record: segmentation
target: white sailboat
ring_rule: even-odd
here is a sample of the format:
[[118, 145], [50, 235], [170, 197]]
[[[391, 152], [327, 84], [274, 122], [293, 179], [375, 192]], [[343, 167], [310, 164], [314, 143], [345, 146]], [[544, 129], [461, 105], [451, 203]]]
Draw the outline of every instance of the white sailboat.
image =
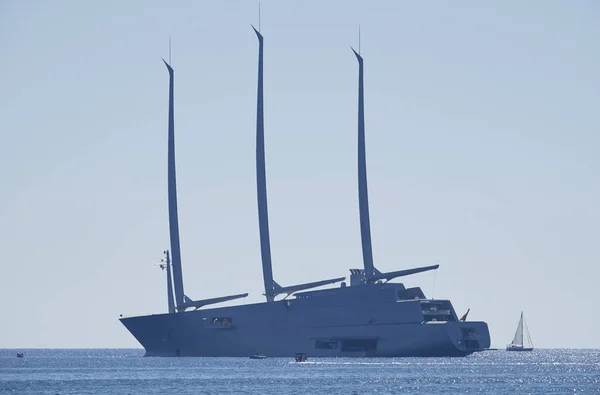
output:
[[[521, 316], [514, 336], [512, 341], [506, 348], [507, 351], [530, 351], [534, 350], [532, 341], [526, 324], [525, 324], [523, 312], [521, 312]], [[525, 332], [529, 345], [527, 347], [524, 343], [524, 331]]]

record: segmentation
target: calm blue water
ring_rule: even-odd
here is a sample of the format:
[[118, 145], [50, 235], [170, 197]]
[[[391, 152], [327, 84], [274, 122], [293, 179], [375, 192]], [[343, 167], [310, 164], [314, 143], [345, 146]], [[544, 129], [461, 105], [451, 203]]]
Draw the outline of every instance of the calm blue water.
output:
[[266, 394], [364, 394], [417, 393], [421, 394], [508, 393], [530, 394], [600, 393], [600, 350], [536, 350], [531, 353], [513, 353], [502, 351], [490, 351], [463, 358], [400, 358], [388, 359], [370, 358], [356, 359], [310, 358], [307, 363], [294, 363], [291, 358], [274, 358], [262, 360], [252, 360], [244, 358], [144, 358], [141, 350], [117, 349], [87, 350], [37, 350], [24, 350], [25, 358], [16, 358], [16, 350], [0, 350], [0, 394], [222, 394], [243, 393]]

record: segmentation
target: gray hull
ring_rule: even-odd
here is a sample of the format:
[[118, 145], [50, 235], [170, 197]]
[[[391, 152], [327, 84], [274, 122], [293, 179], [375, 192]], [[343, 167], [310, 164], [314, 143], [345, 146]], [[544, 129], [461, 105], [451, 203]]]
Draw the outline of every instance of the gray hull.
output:
[[[200, 310], [189, 312], [123, 318], [120, 320], [145, 349], [147, 356], [179, 356], [246, 357], [259, 353], [271, 357], [292, 357], [297, 353], [305, 353], [310, 357], [355, 357], [442, 356], [464, 356], [490, 347], [490, 339], [487, 324], [483, 322], [459, 322], [449, 301], [418, 299], [403, 300], [399, 297], [404, 291], [402, 284], [387, 283], [300, 293], [297, 298], [283, 301]], [[434, 319], [435, 315], [446, 314], [442, 321]], [[430, 311], [431, 306], [439, 307]]]

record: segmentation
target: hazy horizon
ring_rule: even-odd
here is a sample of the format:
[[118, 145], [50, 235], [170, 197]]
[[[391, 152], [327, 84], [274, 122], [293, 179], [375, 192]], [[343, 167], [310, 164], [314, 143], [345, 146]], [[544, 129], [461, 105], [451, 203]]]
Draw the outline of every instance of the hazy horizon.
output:
[[[357, 64], [349, 45], [358, 46], [358, 24], [365, 66], [365, 108], [368, 180], [374, 264], [382, 272], [440, 263], [439, 270], [402, 278], [406, 286], [420, 286], [427, 297], [450, 299], [459, 317], [470, 307], [469, 319], [488, 322], [493, 347], [502, 348], [511, 341], [522, 310], [536, 348], [600, 348], [595, 329], [600, 321], [588, 308], [597, 299], [600, 211], [600, 111], [599, 4], [592, 1], [570, 2], [425, 3], [340, 1], [289, 3], [261, 0], [261, 29], [265, 42], [265, 135], [270, 228], [274, 279], [283, 286], [343, 276], [349, 281], [349, 269], [362, 267], [356, 177]], [[155, 266], [168, 246], [166, 167], [168, 74], [160, 57], [167, 59], [170, 36], [175, 74], [175, 122], [179, 211], [183, 274], [186, 293], [193, 300], [249, 292], [240, 305], [264, 301], [256, 205], [255, 136], [257, 41], [250, 24], [258, 25], [258, 2], [79, 2], [72, 0], [49, 2], [0, 1], [1, 70], [0, 123], [4, 149], [0, 159], [0, 253], [4, 261], [0, 284], [0, 348], [141, 348], [117, 318], [127, 316], [167, 312], [165, 273]]]

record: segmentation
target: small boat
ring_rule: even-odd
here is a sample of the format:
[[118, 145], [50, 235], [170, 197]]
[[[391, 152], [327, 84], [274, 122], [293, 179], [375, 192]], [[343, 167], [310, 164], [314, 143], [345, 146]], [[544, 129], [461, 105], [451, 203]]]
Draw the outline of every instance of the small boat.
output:
[[23, 358], [24, 357], [24, 353], [17, 353], [17, 357], [19, 358]]
[[303, 362], [307, 361], [307, 357], [306, 354], [302, 353], [297, 353], [295, 356], [295, 362]]
[[261, 354], [254, 354], [249, 357], [251, 359], [265, 359], [266, 357], [265, 355]]
[[[533, 351], [533, 344], [526, 324], [524, 318], [523, 312], [521, 312], [521, 316], [514, 336], [512, 342], [506, 347], [506, 351]], [[524, 330], [530, 347], [526, 347], [524, 343], [524, 336], [523, 338]]]

